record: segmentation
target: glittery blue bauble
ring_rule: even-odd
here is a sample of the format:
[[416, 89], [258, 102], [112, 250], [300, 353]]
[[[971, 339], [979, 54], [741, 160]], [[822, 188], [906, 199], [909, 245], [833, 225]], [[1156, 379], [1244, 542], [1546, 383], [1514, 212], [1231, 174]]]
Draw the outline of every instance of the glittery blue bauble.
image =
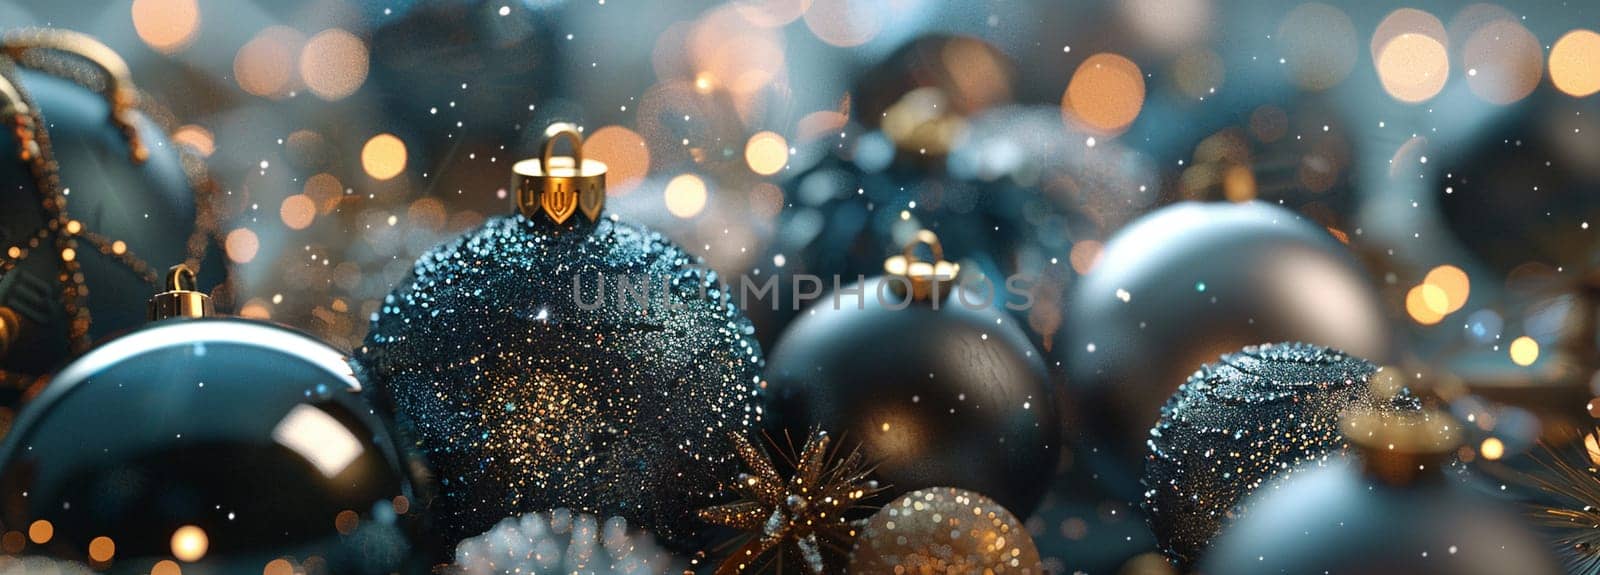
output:
[[1319, 466], [1349, 447], [1338, 425], [1340, 414], [1351, 408], [1391, 411], [1420, 409], [1420, 402], [1402, 388], [1393, 398], [1380, 399], [1371, 391], [1370, 381], [1378, 370], [1372, 363], [1339, 351], [1302, 342], [1246, 347], [1196, 371], [1162, 409], [1161, 418], [1151, 433], [1143, 483], [1146, 487], [1143, 506], [1159, 544], [1172, 560], [1191, 566], [1227, 521], [1244, 513], [1244, 499], [1273, 477]]
[[[702, 527], [692, 512], [720, 501], [721, 486], [739, 472], [729, 434], [752, 432], [760, 422], [758, 389], [763, 360], [749, 323], [728, 298], [715, 273], [697, 267], [697, 259], [653, 232], [608, 218], [564, 226], [519, 216], [492, 218], [480, 228], [421, 257], [409, 278], [385, 300], [358, 359], [371, 371], [373, 401], [393, 415], [435, 472], [436, 496], [431, 505], [441, 542], [448, 545], [485, 531], [507, 516], [564, 507], [602, 516], [620, 516], [671, 541], [683, 542]], [[649, 306], [628, 295], [619, 301], [619, 282], [648, 283]]]

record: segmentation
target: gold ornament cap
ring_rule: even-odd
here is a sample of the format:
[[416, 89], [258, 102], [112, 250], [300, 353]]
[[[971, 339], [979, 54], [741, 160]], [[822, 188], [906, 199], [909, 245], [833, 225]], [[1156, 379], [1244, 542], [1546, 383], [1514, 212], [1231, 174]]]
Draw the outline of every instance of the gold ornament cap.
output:
[[[568, 123], [555, 123], [545, 130], [541, 157], [523, 160], [514, 164], [512, 185], [518, 210], [527, 218], [536, 219], [540, 214], [557, 224], [564, 224], [580, 211], [591, 223], [599, 219], [605, 203], [605, 163], [583, 158], [582, 137], [575, 125]], [[567, 140], [572, 148], [572, 156], [554, 156], [555, 147], [562, 140]]]
[[1360, 454], [1366, 475], [1390, 485], [1411, 485], [1426, 476], [1436, 474], [1447, 460], [1462, 444], [1461, 426], [1454, 417], [1439, 409], [1426, 408], [1422, 410], [1395, 413], [1363, 409], [1346, 412], [1340, 420], [1341, 432]]
[[[959, 264], [945, 260], [942, 245], [934, 232], [925, 229], [918, 231], [911, 242], [907, 243], [900, 255], [893, 256], [885, 260], [884, 270], [887, 275], [905, 279], [891, 282], [891, 286], [899, 297], [909, 297], [915, 301], [942, 300], [948, 293], [959, 273]], [[918, 259], [918, 246], [926, 246], [932, 257], [931, 261]]]
[[157, 294], [150, 299], [148, 305], [148, 317], [153, 321], [177, 317], [196, 318], [211, 316], [214, 312], [210, 297], [206, 294], [197, 290], [195, 274], [187, 266], [177, 265], [169, 269], [165, 279], [166, 291]]

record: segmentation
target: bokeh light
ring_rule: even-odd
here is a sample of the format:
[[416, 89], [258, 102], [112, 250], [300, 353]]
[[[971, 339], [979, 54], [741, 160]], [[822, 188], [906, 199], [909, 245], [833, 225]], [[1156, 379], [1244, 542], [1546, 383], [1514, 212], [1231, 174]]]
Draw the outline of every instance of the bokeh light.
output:
[[1398, 36], [1408, 33], [1420, 34], [1434, 39], [1448, 48], [1449, 44], [1447, 31], [1443, 23], [1431, 13], [1413, 8], [1400, 8], [1387, 15], [1375, 30], [1369, 46], [1370, 55], [1374, 62], [1380, 58], [1383, 48]]
[[200, 11], [196, 0], [135, 0], [131, 7], [132, 22], [139, 38], [152, 48], [160, 52], [170, 54], [184, 49], [194, 41], [200, 26]]
[[1423, 284], [1435, 286], [1445, 297], [1445, 310], [1441, 313], [1448, 314], [1457, 311], [1463, 307], [1467, 301], [1470, 293], [1470, 281], [1468, 276], [1461, 268], [1451, 265], [1441, 265], [1431, 270], [1425, 277]]
[[301, 47], [305, 41], [304, 36], [296, 30], [283, 26], [273, 26], [264, 30], [242, 46], [236, 54], [233, 66], [235, 80], [245, 92], [261, 97], [281, 98], [298, 87], [296, 72], [296, 60]]
[[1542, 78], [1544, 67], [1543, 50], [1537, 38], [1516, 20], [1500, 19], [1481, 26], [1470, 35], [1463, 48], [1462, 59], [1468, 85], [1472, 92], [1486, 101], [1503, 105], [1518, 101], [1532, 93]]
[[1446, 49], [1437, 39], [1418, 33], [1404, 33], [1397, 36], [1381, 49], [1375, 64], [1379, 78], [1385, 91], [1398, 100], [1409, 103], [1423, 102], [1435, 96], [1443, 89], [1449, 74], [1449, 59]]
[[187, 146], [194, 152], [202, 157], [208, 157], [215, 153], [215, 142], [213, 134], [205, 128], [199, 125], [189, 124], [180, 127], [172, 133], [171, 139], [175, 143]]
[[1062, 108], [1070, 123], [1100, 134], [1115, 134], [1124, 130], [1135, 120], [1143, 106], [1145, 95], [1145, 85], [1142, 72], [1134, 62], [1117, 54], [1101, 53], [1087, 58], [1075, 71], [1063, 96]]
[[41, 519], [33, 522], [29, 525], [28, 532], [28, 539], [36, 544], [44, 544], [50, 541], [54, 535], [54, 525], [48, 520]]
[[299, 70], [303, 82], [317, 97], [331, 101], [341, 99], [354, 93], [364, 82], [368, 74], [369, 58], [367, 49], [362, 40], [345, 30], [335, 28], [321, 31], [307, 41], [300, 55]]
[[285, 226], [293, 230], [303, 230], [310, 226], [314, 220], [317, 212], [316, 202], [306, 195], [302, 194], [295, 194], [285, 198], [280, 206], [280, 216]]
[[1405, 301], [1405, 307], [1409, 316], [1418, 324], [1429, 326], [1439, 323], [1445, 316], [1444, 310], [1448, 308], [1448, 297], [1436, 286], [1428, 284], [1420, 284], [1410, 289], [1407, 293]]
[[1173, 74], [1176, 87], [1187, 96], [1199, 99], [1207, 97], [1215, 92], [1224, 83], [1225, 69], [1220, 56], [1209, 50], [1197, 49], [1187, 51], [1179, 55], [1173, 65]]
[[177, 562], [170, 560], [161, 560], [151, 567], [150, 575], [181, 575], [182, 571], [181, 567]]
[[583, 143], [584, 158], [602, 161], [607, 166], [606, 183], [608, 195], [617, 196], [624, 195], [633, 190], [648, 174], [651, 163], [650, 150], [642, 136], [624, 126], [605, 126], [586, 136]]
[[407, 164], [407, 150], [404, 142], [392, 134], [384, 133], [373, 137], [366, 142], [361, 151], [361, 160], [364, 171], [371, 177], [378, 180], [386, 180], [391, 179], [403, 172]]
[[764, 131], [751, 136], [746, 145], [744, 152], [745, 159], [751, 170], [760, 175], [767, 176], [779, 172], [788, 163], [788, 144], [782, 135], [769, 131]]
[[700, 177], [693, 174], [682, 174], [671, 179], [663, 192], [666, 206], [669, 212], [676, 217], [686, 219], [694, 217], [702, 212], [708, 200], [706, 184]]
[[1500, 439], [1494, 437], [1490, 437], [1483, 440], [1480, 445], [1479, 451], [1484, 458], [1491, 461], [1497, 460], [1504, 456], [1505, 451], [1505, 447], [1503, 443]]
[[114, 557], [115, 551], [115, 543], [110, 537], [104, 536], [100, 536], [91, 540], [88, 549], [88, 555], [93, 561], [100, 562], [110, 561]]
[[224, 241], [224, 249], [229, 259], [236, 263], [248, 263], [254, 259], [260, 247], [258, 236], [252, 231], [247, 228], [240, 228], [232, 231], [227, 234]]
[[1349, 17], [1338, 8], [1320, 3], [1307, 3], [1293, 9], [1279, 25], [1276, 38], [1292, 80], [1303, 89], [1317, 91], [1328, 89], [1342, 82], [1354, 68], [1358, 51], [1356, 31]]
[[204, 530], [194, 525], [187, 525], [177, 529], [171, 537], [171, 547], [172, 555], [181, 561], [192, 563], [201, 559], [206, 555], [209, 547], [209, 540]]
[[1535, 340], [1528, 336], [1521, 336], [1512, 341], [1509, 347], [1509, 354], [1512, 361], [1519, 366], [1528, 366], [1533, 364], [1538, 359], [1540, 351], [1540, 346]]
[[1123, 16], [1129, 23], [1141, 42], [1162, 50], [1173, 51], [1188, 48], [1204, 39], [1212, 24], [1212, 6], [1210, 0], [1120, 0], [1119, 8]]
[[1556, 88], [1569, 95], [1576, 97], [1585, 97], [1600, 92], [1600, 34], [1586, 29], [1578, 29], [1567, 33], [1558, 40], [1551, 49], [1548, 63], [1551, 80]]
[[343, 185], [337, 177], [327, 173], [317, 173], [308, 178], [303, 188], [303, 194], [312, 200], [317, 207], [318, 214], [329, 214], [339, 206], [343, 195]]
[[800, 18], [811, 6], [813, 0], [732, 0], [732, 4], [746, 20], [758, 26], [768, 28], [777, 28], [788, 24]]
[[262, 575], [294, 575], [294, 565], [287, 560], [282, 558], [278, 558], [268, 562], [263, 568]]
[[834, 46], [843, 47], [858, 46], [872, 40], [880, 31], [884, 25], [884, 13], [874, 4], [874, 0], [816, 0], [803, 16], [807, 26], [821, 41]]

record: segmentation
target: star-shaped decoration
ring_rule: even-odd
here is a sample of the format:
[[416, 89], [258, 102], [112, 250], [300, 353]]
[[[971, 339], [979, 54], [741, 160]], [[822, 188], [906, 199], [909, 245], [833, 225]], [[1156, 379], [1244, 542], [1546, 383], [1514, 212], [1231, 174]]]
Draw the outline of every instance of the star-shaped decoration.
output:
[[771, 458], [742, 434], [731, 435], [736, 450], [749, 472], [740, 474], [732, 488], [742, 499], [735, 502], [701, 510], [698, 515], [706, 522], [747, 532], [752, 536], [724, 560], [717, 570], [717, 575], [758, 572], [772, 565], [782, 565], [789, 554], [811, 574], [829, 573], [828, 566], [847, 553], [858, 529], [858, 522], [846, 518], [849, 511], [863, 507], [860, 502], [882, 490], [876, 481], [868, 479], [872, 469], [864, 464], [864, 457], [857, 448], [842, 456], [835, 450], [830, 452], [831, 436], [820, 430], [812, 433], [793, 465], [795, 472], [788, 480], [780, 476]]

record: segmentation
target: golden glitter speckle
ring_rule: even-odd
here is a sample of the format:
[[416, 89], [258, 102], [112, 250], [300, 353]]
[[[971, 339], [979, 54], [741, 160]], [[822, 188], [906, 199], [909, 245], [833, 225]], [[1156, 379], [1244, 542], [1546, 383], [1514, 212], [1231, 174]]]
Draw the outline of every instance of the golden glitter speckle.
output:
[[848, 573], [981, 573], [991, 575], [1040, 575], [1045, 572], [1033, 540], [1019, 520], [1007, 510], [982, 495], [955, 488], [937, 487], [907, 493], [873, 514], [864, 527], [851, 553]]

